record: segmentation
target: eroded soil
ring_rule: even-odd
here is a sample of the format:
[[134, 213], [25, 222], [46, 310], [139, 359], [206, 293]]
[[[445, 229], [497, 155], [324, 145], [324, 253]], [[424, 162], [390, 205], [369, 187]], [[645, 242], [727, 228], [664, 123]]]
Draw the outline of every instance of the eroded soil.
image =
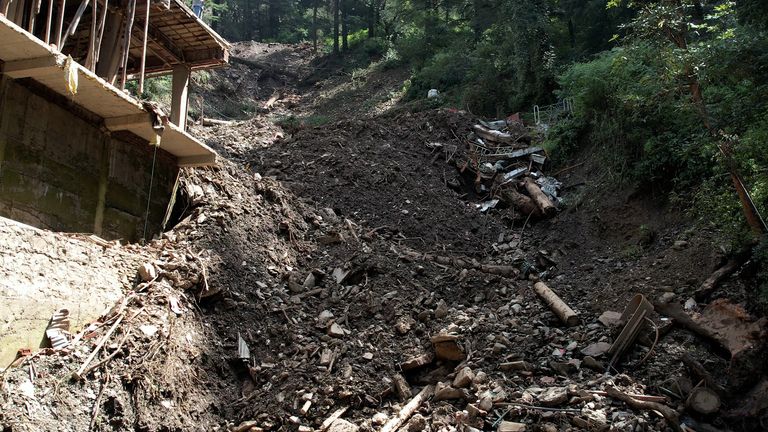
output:
[[[523, 225], [502, 209], [481, 213], [475, 206], [477, 197], [449, 189], [447, 182], [459, 176], [455, 163], [475, 118], [457, 110], [397, 111], [371, 117], [334, 117], [322, 125], [274, 122], [292, 116], [327, 115], [311, 108], [317, 89], [341, 83], [336, 74], [307, 90], [301, 81], [314, 72], [307, 58], [311, 48], [246, 44], [233, 52], [249, 63], [235, 62], [233, 70], [216, 72], [204, 97], [219, 111], [235, 97], [261, 107], [276, 93], [281, 98], [246, 121], [194, 129], [225, 158], [218, 168], [185, 170], [177, 207], [178, 225], [145, 248], [156, 256], [157, 280], [126, 285], [126, 300], [106, 318], [103, 328], [124, 317], [99, 359], [113, 358], [76, 382], [70, 379], [104, 331], [68, 352], [37, 356], [5, 373], [0, 423], [7, 430], [297, 430], [322, 430], [323, 421], [340, 408], [348, 407], [342, 417], [363, 430], [380, 430], [381, 424], [396, 415], [408, 399], [392, 388], [397, 375], [404, 376], [413, 395], [429, 385], [438, 385], [438, 395], [420, 406], [403, 430], [495, 430], [501, 420], [526, 423], [529, 430], [669, 430], [675, 426], [651, 410], [635, 410], [600, 393], [612, 385], [627, 393], [661, 396], [693, 430], [756, 430], [766, 410], [759, 392], [749, 400], [749, 384], [733, 379], [726, 360], [706, 342], [677, 327], [662, 334], [656, 344], [635, 344], [615, 366], [607, 368], [608, 355], [581, 351], [614, 340], [620, 330], [597, 321], [605, 310], [621, 312], [635, 293], [654, 299], [669, 292], [682, 304], [726, 257], [718, 234], [692, 225], [683, 215], [623, 186], [586, 153], [577, 167], [560, 174], [566, 204], [553, 219]], [[717, 415], [700, 415], [685, 408], [684, 392], [699, 381], [680, 361], [682, 353], [691, 353], [729, 390]], [[430, 337], [442, 332], [456, 335], [462, 359], [434, 361], [415, 369], [403, 370], [403, 362], [434, 351]], [[567, 328], [532, 291], [533, 280], [543, 280], [580, 314], [581, 324]], [[419, 258], [426, 253], [490, 265], [512, 266], [521, 270], [512, 278], [486, 273], [473, 266], [457, 267]], [[714, 297], [748, 300], [749, 283], [737, 276], [724, 283]], [[344, 93], [345, 107], [365, 102], [365, 85]], [[239, 337], [249, 348], [248, 360], [238, 359]], [[739, 409], [750, 403], [754, 411], [745, 417]], [[28, 380], [35, 389], [33, 397], [24, 392]], [[666, 322], [653, 315], [656, 325], [666, 329]], [[469, 382], [455, 379], [471, 370]], [[653, 341], [649, 326], [641, 335]]]

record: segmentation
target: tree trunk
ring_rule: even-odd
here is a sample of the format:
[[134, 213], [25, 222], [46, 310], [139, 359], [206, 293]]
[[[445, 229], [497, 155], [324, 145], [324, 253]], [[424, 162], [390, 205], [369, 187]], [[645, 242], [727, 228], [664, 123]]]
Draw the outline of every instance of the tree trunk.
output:
[[333, 18], [333, 55], [338, 56], [340, 52], [339, 49], [339, 0], [332, 0]]
[[318, 40], [317, 15], [318, 16], [318, 0], [313, 0], [313, 10], [312, 29], [313, 51], [316, 55], [317, 52]]
[[347, 24], [348, 8], [349, 0], [339, 0], [341, 4], [341, 20], [342, 42], [342, 51], [346, 53], [349, 49], [348, 40], [348, 28]]
[[368, 38], [372, 38], [375, 37], [375, 21], [377, 0], [369, 0], [368, 9], [367, 24], [368, 28], [367, 29], [368, 33], [367, 34]]

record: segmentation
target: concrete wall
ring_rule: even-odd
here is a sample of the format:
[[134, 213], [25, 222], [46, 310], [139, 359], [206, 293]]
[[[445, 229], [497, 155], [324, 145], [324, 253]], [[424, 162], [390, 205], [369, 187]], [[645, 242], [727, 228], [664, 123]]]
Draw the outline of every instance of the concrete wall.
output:
[[[94, 232], [108, 239], [140, 240], [143, 231], [154, 149], [145, 142], [127, 137], [110, 136], [98, 126], [99, 119], [92, 117], [33, 83], [13, 80], [0, 76], [0, 215], [37, 227], [66, 232]], [[149, 217], [149, 235], [159, 232], [178, 171], [174, 157], [160, 149], [155, 166]]]
[[4, 368], [13, 360], [19, 348], [37, 349], [44, 341], [45, 330], [52, 315], [58, 309], [65, 308], [70, 311], [71, 331], [74, 335], [118, 301], [126, 290], [131, 288], [137, 269], [142, 263], [150, 261], [151, 257], [128, 252], [125, 248], [104, 248], [93, 243], [22, 225], [9, 219], [0, 218], [0, 368]]

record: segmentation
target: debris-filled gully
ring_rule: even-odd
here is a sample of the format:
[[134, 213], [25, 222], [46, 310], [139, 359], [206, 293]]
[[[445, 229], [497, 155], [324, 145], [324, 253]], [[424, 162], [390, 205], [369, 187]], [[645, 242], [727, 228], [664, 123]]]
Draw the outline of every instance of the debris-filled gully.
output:
[[183, 171], [174, 228], [142, 247], [104, 241], [104, 249], [137, 248], [147, 257], [121, 301], [86, 329], [68, 328], [66, 311], [55, 316], [47, 334], [53, 347], [24, 353], [3, 374], [0, 419], [4, 431], [61, 430], [400, 431], [666, 431], [763, 430], [768, 402], [765, 360], [766, 318], [755, 320], [742, 305], [748, 288], [738, 279], [715, 273], [725, 258], [714, 246], [718, 233], [690, 229], [681, 216], [616, 187], [613, 181], [587, 154], [566, 169], [552, 170], [534, 130], [514, 121], [483, 122], [459, 110], [430, 110], [282, 130], [263, 114], [247, 121], [199, 126], [198, 132], [225, 158], [218, 168]]

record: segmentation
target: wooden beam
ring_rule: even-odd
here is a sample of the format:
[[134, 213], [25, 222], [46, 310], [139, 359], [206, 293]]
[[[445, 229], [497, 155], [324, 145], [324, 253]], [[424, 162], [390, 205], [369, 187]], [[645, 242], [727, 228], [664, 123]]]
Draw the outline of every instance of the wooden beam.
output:
[[151, 123], [151, 118], [149, 113], [143, 113], [139, 114], [135, 114], [120, 117], [104, 118], [104, 124], [107, 129], [111, 131], [128, 130], [137, 127], [144, 126]]
[[43, 57], [5, 62], [0, 69], [1, 73], [9, 77], [15, 79], [33, 77], [50, 73], [52, 69], [63, 65], [63, 61], [61, 57], [57, 56], [46, 56]]
[[174, 67], [172, 79], [172, 95], [171, 122], [177, 125], [182, 131], [186, 131], [186, 123], [188, 104], [188, 92], [189, 82], [191, 74], [191, 70], [187, 65], [184, 64]]
[[122, 54], [123, 57], [121, 62], [122, 66], [122, 74], [119, 88], [122, 90], [125, 88], [129, 55], [132, 30], [134, 22], [136, 6], [137, 0], [130, 0], [129, 11], [124, 34], [124, 42]]
[[57, 13], [57, 20], [55, 33], [56, 37], [55, 42], [58, 50], [61, 51], [62, 47], [61, 46], [63, 26], [64, 19], [64, 15], [66, 4], [66, 0], [59, 0], [59, 9]]
[[208, 166], [216, 163], [216, 153], [211, 153], [213, 154], [208, 154], [192, 156], [180, 157], [177, 160], [177, 165], [180, 167], [191, 167]]
[[120, 64], [121, 56], [120, 44], [121, 40], [120, 36], [120, 32], [122, 25], [123, 15], [116, 12], [110, 11], [105, 24], [105, 33], [100, 49], [96, 71], [96, 74], [112, 84], [114, 84], [116, 75]]
[[53, 15], [54, 3], [55, 0], [48, 0], [48, 7], [47, 11], [46, 18], [44, 33], [44, 40], [46, 44], [50, 44], [51, 40], [51, 35]]
[[140, 67], [139, 88], [139, 95], [142, 95], [144, 92], [144, 83], [145, 79], [146, 63], [148, 35], [148, 31], [150, 15], [150, 0], [146, 0], [146, 6], [145, 17], [144, 30], [143, 45], [142, 50]]
[[146, 23], [146, 21], [137, 21], [137, 32], [139, 36], [144, 37], [144, 33], [141, 29], [142, 27], [147, 29], [147, 37], [164, 48], [175, 56], [177, 61], [183, 63], [185, 62], [184, 51], [180, 48], [169, 38], [165, 34], [150, 23]]

